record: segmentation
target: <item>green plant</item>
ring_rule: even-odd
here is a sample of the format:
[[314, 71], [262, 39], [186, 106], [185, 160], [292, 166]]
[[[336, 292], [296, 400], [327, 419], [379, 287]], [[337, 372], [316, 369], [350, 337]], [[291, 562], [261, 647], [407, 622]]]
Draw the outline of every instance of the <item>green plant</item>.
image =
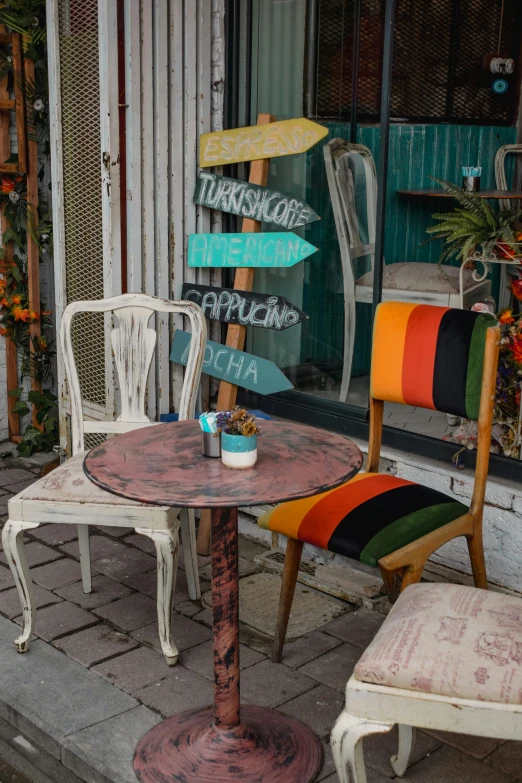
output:
[[[57, 441], [57, 396], [47, 389], [42, 392], [36, 391], [30, 391], [27, 396], [27, 401], [35, 406], [37, 422], [42, 426], [42, 430], [30, 424], [25, 429], [22, 442], [17, 447], [19, 454], [24, 457], [29, 457], [35, 451], [52, 451], [54, 445]], [[21, 387], [9, 392], [10, 396], [14, 397], [18, 400], [13, 407], [13, 411], [23, 416], [30, 414], [30, 409], [26, 401], [21, 398], [23, 391]]]
[[522, 218], [522, 209], [505, 212], [500, 212], [491, 208], [487, 201], [478, 194], [468, 192], [454, 184], [443, 180], [432, 178], [457, 200], [461, 206], [448, 213], [436, 213], [431, 216], [440, 222], [427, 228], [427, 233], [432, 235], [428, 241], [444, 239], [444, 246], [439, 259], [439, 263], [454, 257], [459, 260], [467, 259], [477, 246], [489, 248], [498, 245], [501, 252], [519, 240]]

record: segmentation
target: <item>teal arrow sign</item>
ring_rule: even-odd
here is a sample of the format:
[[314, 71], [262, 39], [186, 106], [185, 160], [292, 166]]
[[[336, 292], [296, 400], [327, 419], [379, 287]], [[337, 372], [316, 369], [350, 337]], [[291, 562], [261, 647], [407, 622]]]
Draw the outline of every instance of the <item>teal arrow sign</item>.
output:
[[282, 233], [276, 232], [266, 233], [247, 233], [193, 234], [189, 235], [188, 258], [188, 267], [290, 267], [298, 263], [317, 251], [318, 249], [291, 232]]
[[[273, 362], [223, 345], [212, 341], [207, 341], [203, 365], [203, 372], [231, 383], [266, 395], [294, 388], [289, 380]], [[175, 333], [170, 356], [170, 360], [186, 366], [188, 358], [191, 335], [181, 330], [177, 329]]]

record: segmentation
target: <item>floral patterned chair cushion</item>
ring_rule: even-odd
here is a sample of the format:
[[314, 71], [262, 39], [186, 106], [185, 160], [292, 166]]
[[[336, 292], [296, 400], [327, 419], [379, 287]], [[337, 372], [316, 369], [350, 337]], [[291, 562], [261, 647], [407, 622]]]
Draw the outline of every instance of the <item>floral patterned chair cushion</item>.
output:
[[513, 704], [522, 704], [522, 599], [498, 593], [450, 584], [417, 584], [409, 587], [402, 594], [374, 639], [355, 667], [354, 676], [359, 681], [444, 696], [483, 701]]

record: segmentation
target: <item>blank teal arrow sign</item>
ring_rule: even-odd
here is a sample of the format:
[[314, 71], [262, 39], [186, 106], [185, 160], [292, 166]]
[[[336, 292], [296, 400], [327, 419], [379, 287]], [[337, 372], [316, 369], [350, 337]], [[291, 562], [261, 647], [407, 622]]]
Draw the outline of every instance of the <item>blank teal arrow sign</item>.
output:
[[317, 251], [315, 247], [292, 232], [268, 232], [266, 233], [249, 233], [195, 234], [189, 235], [188, 258], [188, 267], [290, 267], [298, 263]]
[[[294, 388], [289, 380], [273, 362], [223, 345], [212, 341], [207, 341], [203, 366], [203, 372], [231, 383], [265, 395]], [[181, 330], [177, 329], [175, 333], [170, 356], [170, 360], [186, 366], [188, 358], [191, 335]]]

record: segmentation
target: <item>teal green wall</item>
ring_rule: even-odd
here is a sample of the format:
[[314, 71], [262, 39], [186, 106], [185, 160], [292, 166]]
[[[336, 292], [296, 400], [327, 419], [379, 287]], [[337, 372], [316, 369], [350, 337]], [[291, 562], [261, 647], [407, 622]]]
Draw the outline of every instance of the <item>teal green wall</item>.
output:
[[[460, 181], [460, 168], [464, 165], [482, 165], [482, 188], [494, 187], [494, 157], [499, 147], [516, 141], [516, 129], [511, 127], [458, 126], [439, 124], [435, 125], [392, 125], [390, 129], [389, 160], [386, 207], [385, 258], [387, 263], [410, 261], [437, 262], [441, 248], [438, 241], [419, 247], [427, 238], [426, 227], [432, 223], [431, 214], [438, 211], [449, 211], [456, 203], [446, 199], [398, 196], [397, 189], [432, 187], [431, 176], [456, 182]], [[342, 354], [343, 312], [342, 279], [338, 244], [325, 174], [322, 145], [318, 145], [307, 155], [306, 198], [322, 219], [307, 227], [306, 238], [320, 249], [307, 263], [308, 273], [305, 277], [302, 307], [311, 319], [303, 326], [302, 361], [318, 361], [340, 358]], [[370, 349], [370, 306], [357, 304], [357, 327], [353, 375], [368, 372]], [[379, 126], [360, 126], [357, 141], [369, 147], [378, 167], [379, 153]], [[336, 137], [349, 138], [349, 124], [323, 123], [330, 129], [329, 139]]]

